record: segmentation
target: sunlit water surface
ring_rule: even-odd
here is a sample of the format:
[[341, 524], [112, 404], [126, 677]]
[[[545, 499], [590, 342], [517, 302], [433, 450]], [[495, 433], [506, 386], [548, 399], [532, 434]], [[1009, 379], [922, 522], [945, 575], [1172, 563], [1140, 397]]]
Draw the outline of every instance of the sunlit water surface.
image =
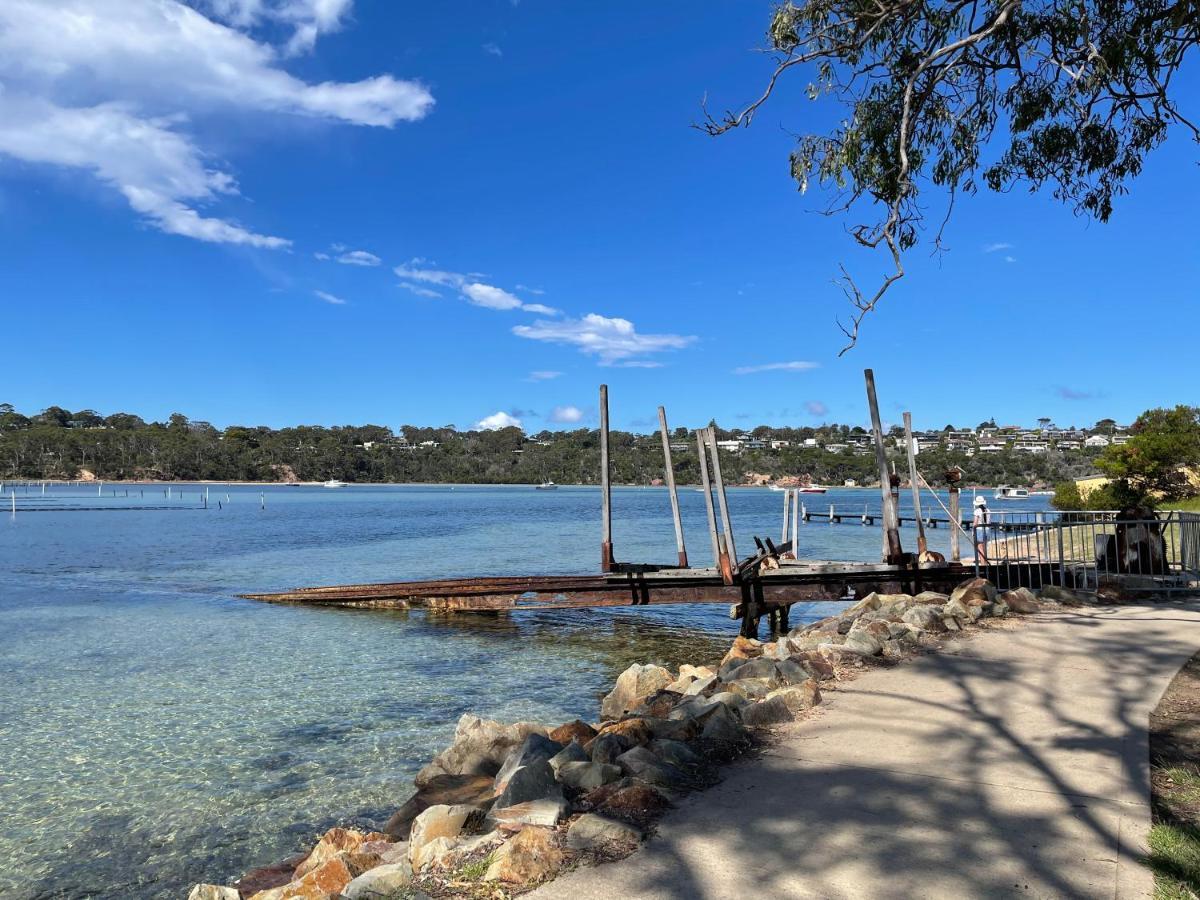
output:
[[[0, 895], [6, 898], [181, 897], [195, 880], [222, 880], [293, 852], [333, 823], [379, 826], [411, 792], [411, 777], [449, 738], [462, 713], [553, 723], [598, 715], [598, 699], [621, 670], [632, 662], [699, 662], [719, 657], [735, 629], [722, 605], [677, 606], [480, 616], [273, 606], [237, 599], [234, 594], [304, 585], [455, 576], [593, 572], [599, 555], [598, 491], [586, 488], [376, 487], [317, 488], [212, 486], [207, 510], [194, 509], [202, 487], [134, 488], [60, 488], [17, 495], [23, 507], [166, 505], [166, 510], [7, 512], [0, 532]], [[668, 562], [675, 558], [667, 495], [659, 489], [616, 489], [614, 542], [619, 559]], [[879, 528], [811, 523], [802, 529], [802, 556], [830, 559], [875, 559], [881, 546]], [[752, 547], [752, 534], [779, 537], [783, 495], [747, 489], [729, 492], [740, 550]], [[709, 562], [702, 494], [684, 487], [680, 496], [693, 560]], [[880, 506], [875, 492], [836, 490], [809, 502], [857, 513]], [[828, 605], [816, 603], [794, 611], [792, 623], [826, 614]], [[947, 549], [948, 531], [931, 532], [932, 546]]]

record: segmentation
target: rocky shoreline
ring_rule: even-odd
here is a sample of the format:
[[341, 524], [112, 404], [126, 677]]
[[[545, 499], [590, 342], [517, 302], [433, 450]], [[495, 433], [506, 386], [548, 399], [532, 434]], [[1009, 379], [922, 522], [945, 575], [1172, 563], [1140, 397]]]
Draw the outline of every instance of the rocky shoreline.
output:
[[453, 743], [416, 774], [416, 792], [377, 833], [331, 828], [310, 851], [246, 873], [232, 885], [197, 884], [188, 900], [415, 900], [422, 897], [506, 897], [526, 892], [569, 868], [607, 861], [632, 853], [675, 799], [716, 782], [720, 766], [752, 748], [773, 727], [795, 721], [821, 702], [821, 695], [870, 665], [887, 665], [938, 647], [944, 638], [974, 627], [985, 618], [1037, 612], [1056, 603], [1077, 604], [1079, 599], [1062, 589], [1044, 588], [1040, 599], [1024, 587], [999, 594], [988, 581], [971, 578], [948, 595], [928, 591], [917, 595], [869, 593], [839, 615], [800, 627], [768, 643], [738, 636], [719, 665], [682, 665], [676, 673], [656, 665], [633, 665], [621, 674], [602, 703], [600, 723], [571, 722], [552, 727], [530, 722], [506, 724], [466, 715], [458, 722]]

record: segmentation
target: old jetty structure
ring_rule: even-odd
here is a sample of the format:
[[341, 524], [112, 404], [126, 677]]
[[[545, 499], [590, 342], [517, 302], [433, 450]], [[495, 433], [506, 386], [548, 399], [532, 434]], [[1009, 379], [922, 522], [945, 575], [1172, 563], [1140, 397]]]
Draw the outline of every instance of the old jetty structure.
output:
[[[873, 372], [867, 368], [865, 378], [880, 483], [882, 540], [880, 561], [851, 562], [803, 559], [799, 551], [800, 525], [814, 518], [876, 525], [875, 515], [808, 511], [798, 490], [784, 491], [782, 542], [756, 536], [754, 554], [738, 556], [714, 430], [706, 427], [695, 432], [712, 563], [707, 566], [690, 565], [680, 513], [665, 408], [657, 409], [678, 560], [669, 564], [619, 561], [613, 542], [607, 385], [600, 386], [601, 526], [600, 571], [593, 575], [489, 577], [311, 587], [273, 593], [250, 593], [243, 597], [269, 602], [377, 608], [425, 608], [444, 611], [488, 612], [663, 604], [728, 603], [744, 637], [757, 637], [763, 617], [774, 634], [786, 633], [792, 603], [859, 598], [872, 592], [917, 594], [924, 590], [946, 590], [970, 577], [983, 577], [1001, 589], [1047, 585], [1097, 588], [1106, 579], [1123, 579], [1128, 589], [1193, 590], [1200, 570], [1200, 515], [1175, 513], [1165, 521], [1135, 521], [1117, 514], [996, 514], [983, 533], [970, 534], [959, 512], [958, 470], [942, 475], [949, 499], [946, 519], [922, 515], [920, 485], [930, 486], [917, 470], [909, 413], [905, 412], [909, 478], [918, 535], [916, 553], [902, 549], [900, 535], [899, 476], [888, 466]], [[1156, 553], [1143, 552], [1138, 570], [1120, 566], [1121, 553], [1093, 550], [1131, 534], [1154, 540]], [[924, 528], [950, 525], [950, 560], [927, 549]], [[967, 535], [970, 561], [962, 562], [960, 537]]]

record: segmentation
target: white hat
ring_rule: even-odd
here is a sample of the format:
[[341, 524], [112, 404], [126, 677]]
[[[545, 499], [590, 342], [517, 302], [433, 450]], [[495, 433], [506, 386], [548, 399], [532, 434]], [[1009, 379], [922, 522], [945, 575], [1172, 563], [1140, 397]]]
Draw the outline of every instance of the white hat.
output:
[[976, 496], [974, 500], [974, 506], [986, 506], [986, 501], [985, 497], [981, 496]]

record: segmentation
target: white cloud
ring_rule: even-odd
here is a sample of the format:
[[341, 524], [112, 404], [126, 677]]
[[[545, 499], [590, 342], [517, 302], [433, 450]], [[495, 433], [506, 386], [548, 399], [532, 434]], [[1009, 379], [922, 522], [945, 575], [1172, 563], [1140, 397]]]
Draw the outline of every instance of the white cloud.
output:
[[568, 424], [580, 422], [584, 416], [583, 411], [572, 405], [554, 407], [550, 413], [548, 418], [550, 422], [560, 424]]
[[828, 413], [828, 409], [826, 405], [820, 401], [816, 400], [805, 401], [804, 405], [807, 412], [814, 416], [823, 416]]
[[488, 42], [483, 45], [482, 48], [485, 53], [498, 57], [502, 57], [503, 53], [500, 47], [496, 44], [492, 42]]
[[486, 416], [478, 421], [473, 426], [474, 430], [496, 430], [504, 428], [513, 427], [522, 428], [521, 420], [503, 411], [499, 411], [491, 415]]
[[397, 266], [393, 270], [397, 276], [406, 281], [440, 285], [457, 289], [464, 298], [474, 305], [501, 311], [518, 309], [544, 315], [558, 315], [561, 311], [542, 304], [527, 304], [510, 292], [496, 286], [477, 281], [478, 273], [465, 274], [434, 268], [425, 259], [415, 258], [407, 263]]
[[1017, 261], [1016, 258], [1010, 255], [1006, 255], [1004, 259], [1006, 263], [1014, 263]]
[[515, 289], [523, 292], [538, 295], [543, 295], [547, 292], [543, 289], [530, 287], [522, 284], [516, 284]]
[[577, 320], [550, 321], [540, 320], [531, 325], [519, 325], [512, 329], [514, 334], [528, 339], [575, 346], [583, 353], [597, 357], [601, 365], [611, 365], [653, 367], [660, 364], [638, 358], [649, 354], [684, 348], [695, 342], [696, 337], [671, 334], [639, 334], [631, 321], [621, 318], [611, 318], [592, 313]]
[[522, 307], [522, 301], [514, 295], [504, 290], [494, 286], [480, 283], [470, 283], [464, 285], [461, 290], [471, 303], [487, 308], [499, 310], [505, 310], [516, 309]]
[[381, 258], [372, 253], [362, 250], [349, 250], [340, 253], [336, 259], [339, 263], [358, 266], [373, 267], [380, 265], [382, 261]]
[[87, 171], [122, 194], [133, 209], [164, 231], [202, 240], [274, 248], [288, 247], [289, 240], [255, 232], [227, 219], [203, 216], [195, 207], [238, 193], [233, 176], [215, 167], [185, 127], [191, 116], [243, 111], [293, 114], [385, 128], [426, 116], [434, 102], [424, 85], [383, 74], [355, 82], [307, 83], [280, 68], [281, 52], [237, 29], [269, 21], [293, 26], [292, 44], [309, 44], [318, 33], [338, 27], [351, 6], [349, 0], [213, 0], [200, 6], [215, 18], [175, 0], [6, 0], [0, 4], [0, 153], [23, 161]]
[[530, 372], [527, 380], [533, 382], [552, 380], [562, 376], [562, 372], [558, 371], [542, 370]]
[[435, 298], [441, 298], [442, 296], [438, 291], [415, 284], [404, 282], [400, 282], [398, 286], [418, 296], [431, 299]]
[[320, 252], [316, 252], [313, 254], [315, 259], [323, 261], [327, 261], [331, 259], [331, 257], [328, 253]]
[[737, 375], [744, 375], [770, 371], [808, 371], [819, 367], [819, 363], [807, 361], [791, 361], [739, 367], [734, 369], [733, 373]]
[[992, 253], [1013, 248], [1013, 244], [1006, 242], [995, 242], [983, 246], [981, 250], [985, 253]]
[[320, 290], [314, 290], [314, 295], [323, 301], [330, 304], [337, 305], [345, 305], [347, 301], [330, 293]]

